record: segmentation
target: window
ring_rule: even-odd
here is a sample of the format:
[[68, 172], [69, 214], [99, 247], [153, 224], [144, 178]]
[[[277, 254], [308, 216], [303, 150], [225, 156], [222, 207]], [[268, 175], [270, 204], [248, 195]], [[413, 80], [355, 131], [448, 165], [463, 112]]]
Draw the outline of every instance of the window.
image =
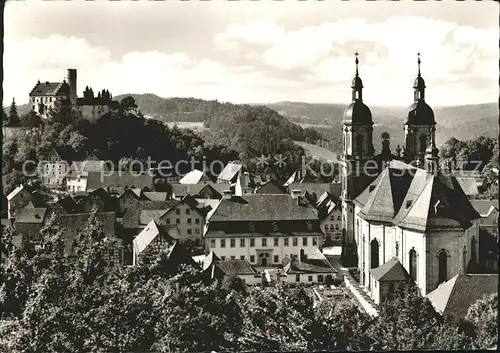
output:
[[274, 255], [274, 262], [277, 263], [279, 262], [279, 255]]
[[166, 221], [166, 224], [170, 224], [170, 219], [167, 218], [165, 221]]
[[[337, 216], [337, 221], [341, 221], [341, 216]], [[359, 220], [358, 223], [359, 225]]]
[[278, 224], [275, 222], [273, 222], [272, 227], [274, 232], [277, 232], [278, 230]]
[[318, 282], [321, 283], [323, 282], [323, 275], [318, 275]]
[[176, 209], [176, 215], [180, 215], [180, 209]]
[[225, 256], [221, 256], [221, 260], [225, 261], [223, 260], [225, 260]]
[[308, 231], [312, 231], [312, 227], [313, 229], [312, 224], [309, 220], [307, 223], [307, 227]]
[[240, 255], [240, 260], [244, 261], [245, 260], [245, 256], [243, 254], [241, 257]]
[[266, 247], [267, 245], [267, 239], [266, 238], [262, 238], [262, 247]]
[[307, 237], [303, 237], [303, 246], [307, 246], [308, 241], [307, 243]]
[[274, 238], [274, 245], [275, 247], [279, 246], [279, 238]]
[[190, 215], [190, 209], [186, 209], [185, 212], [186, 210], [186, 215]]
[[422, 134], [419, 139], [420, 139], [420, 152], [424, 153], [427, 147], [427, 136], [423, 134]]
[[195, 221], [196, 224], [199, 224], [200, 223], [200, 219], [198, 218], [196, 218]]
[[215, 248], [216, 246], [216, 241], [215, 239], [211, 239], [210, 242], [210, 246], [211, 248]]
[[221, 247], [224, 248], [225, 248], [226, 244], [226, 240], [225, 239], [221, 239]]
[[180, 224], [180, 220], [178, 217], [176, 220], [176, 224]]
[[231, 260], [235, 260], [235, 256], [231, 256]]
[[412, 248], [409, 253], [409, 266], [410, 266], [409, 270], [411, 278], [415, 281], [417, 281], [417, 255], [415, 249]]
[[189, 217], [187, 220], [187, 224], [191, 224], [192, 222], [192, 221]]
[[400, 243], [396, 242], [395, 247], [395, 254], [397, 258], [399, 255], [399, 244]]
[[470, 246], [471, 252], [471, 261], [472, 263], [476, 263], [477, 259], [476, 258], [476, 246], [477, 240], [476, 242], [475, 236], [472, 236], [471, 243], [471, 248]]
[[296, 274], [296, 282], [300, 282], [300, 274]]
[[379, 265], [379, 244], [377, 240], [375, 239], [373, 239], [370, 244], [371, 263], [371, 267], [369, 268], [377, 268]]
[[361, 135], [357, 135], [356, 138], [356, 155], [358, 155], [362, 156], [363, 154], [363, 136]]
[[335, 224], [335, 230], [338, 231], [340, 230], [339, 224]]
[[442, 249], [438, 256], [438, 284], [439, 284], [446, 281], [447, 279], [447, 255], [445, 251], [443, 250]]
[[230, 239], [230, 247], [233, 248], [235, 247], [235, 239]]
[[335, 219], [334, 215], [333, 217], [332, 215], [330, 218], [331, 221], [334, 221]]
[[254, 247], [255, 245], [255, 239], [254, 238], [250, 238], [250, 247]]
[[317, 246], [317, 239], [318, 238], [314, 237], [312, 239], [313, 246]]
[[240, 239], [240, 247], [245, 247], [245, 239]]
[[292, 242], [293, 246], [298, 246], [298, 238], [292, 238]]
[[253, 263], [255, 262], [255, 256], [254, 255], [250, 255], [250, 262]]
[[190, 235], [192, 234], [192, 229], [187, 229], [187, 234]]
[[250, 232], [254, 232], [255, 230], [255, 226], [253, 222], [250, 222], [249, 225], [249, 230]]
[[308, 277], [308, 282], [312, 282], [313, 281], [313, 277], [314, 276], [310, 275]]
[[195, 229], [195, 234], [200, 234], [200, 229]]
[[289, 238], [284, 238], [284, 246], [289, 246]]

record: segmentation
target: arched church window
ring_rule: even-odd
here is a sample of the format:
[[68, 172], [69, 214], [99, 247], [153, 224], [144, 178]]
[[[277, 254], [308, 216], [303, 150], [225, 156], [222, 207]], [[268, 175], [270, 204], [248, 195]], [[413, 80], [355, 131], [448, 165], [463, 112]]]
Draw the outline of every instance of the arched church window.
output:
[[446, 253], [443, 249], [438, 255], [438, 284], [439, 284], [446, 281], [447, 279], [447, 255]]
[[358, 155], [362, 155], [363, 153], [363, 136], [361, 135], [357, 135], [356, 138], [356, 152]]
[[373, 239], [370, 244], [371, 266], [370, 268], [377, 268], [379, 265], [379, 244], [377, 240], [375, 239]]
[[409, 253], [409, 258], [410, 274], [411, 278], [415, 281], [417, 281], [417, 254], [415, 250], [415, 249], [412, 248]]
[[427, 136], [423, 134], [420, 137], [420, 152], [425, 152], [425, 151], [427, 147]]

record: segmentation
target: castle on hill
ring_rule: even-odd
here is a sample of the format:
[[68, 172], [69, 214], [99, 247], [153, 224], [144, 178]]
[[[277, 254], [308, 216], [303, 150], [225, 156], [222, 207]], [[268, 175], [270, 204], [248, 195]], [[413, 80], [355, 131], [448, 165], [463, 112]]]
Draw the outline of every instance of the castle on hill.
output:
[[61, 82], [40, 82], [40, 79], [29, 94], [29, 103], [32, 110], [47, 120], [49, 111], [63, 105], [69, 105], [89, 118], [96, 119], [112, 110], [119, 109], [119, 103], [113, 100], [110, 92], [104, 89], [95, 95], [92, 89], [87, 86], [83, 93], [83, 97], [78, 97], [77, 90], [77, 69], [68, 69], [66, 78]]

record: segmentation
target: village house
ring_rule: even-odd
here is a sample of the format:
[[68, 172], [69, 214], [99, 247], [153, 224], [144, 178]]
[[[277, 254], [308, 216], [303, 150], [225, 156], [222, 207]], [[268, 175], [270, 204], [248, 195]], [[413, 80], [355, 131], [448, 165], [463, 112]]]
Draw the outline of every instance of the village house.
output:
[[317, 211], [308, 201], [301, 197], [292, 197], [292, 195], [280, 195], [250, 194], [242, 196], [233, 196], [229, 190], [224, 192], [223, 198], [217, 207], [209, 213], [204, 235], [206, 250], [215, 252], [222, 260], [229, 259], [249, 260], [250, 264], [265, 267], [280, 266], [285, 259], [298, 258], [302, 250], [307, 254], [312, 254], [316, 249], [320, 248], [323, 235], [320, 229]]
[[471, 203], [474, 208], [479, 214], [481, 218], [474, 220], [473, 225], [470, 230], [472, 234], [478, 235], [479, 249], [478, 259], [479, 267], [477, 270], [483, 273], [498, 273], [498, 241], [499, 237], [498, 226], [499, 208], [498, 199], [496, 200], [471, 200]]
[[210, 281], [217, 280], [221, 280], [226, 276], [235, 276], [239, 278], [247, 285], [254, 285], [262, 283], [262, 276], [247, 260], [231, 259], [221, 260], [214, 252], [210, 252], [201, 262], [202, 269], [206, 280]]
[[274, 179], [270, 179], [258, 187], [255, 191], [255, 193], [260, 194], [286, 194], [286, 190]]
[[74, 161], [71, 166], [69, 171], [66, 176], [66, 185], [67, 191], [73, 194], [84, 192], [87, 190], [88, 175], [90, 172], [95, 173], [107, 173], [111, 170], [111, 165], [105, 161], [98, 159], [94, 154], [90, 154], [85, 160], [81, 161]]
[[12, 219], [16, 218], [16, 214], [26, 206], [30, 202], [38, 206], [42, 206], [44, 203], [41, 197], [36, 193], [32, 193], [29, 187], [24, 185], [20, 185], [14, 189], [7, 197], [8, 218], [12, 220]]
[[198, 199], [215, 199], [220, 200], [222, 197], [222, 191], [228, 189], [227, 185], [211, 183], [205, 184], [171, 184], [172, 190], [172, 198], [177, 200], [181, 199], [187, 195], [190, 195]]
[[200, 184], [213, 183], [212, 179], [204, 172], [196, 169], [191, 171], [181, 178], [179, 181], [180, 184], [195, 184], [202, 183]]
[[147, 188], [150, 190], [154, 190], [154, 185], [153, 176], [147, 172], [141, 173], [118, 171], [110, 171], [109, 173], [105, 172], [88, 172], [85, 188], [84, 192], [91, 192], [99, 188], [103, 188], [110, 193], [121, 194], [125, 188], [141, 188], [139, 189]]
[[328, 192], [324, 192], [319, 198], [316, 204], [320, 221], [320, 226], [325, 236], [324, 240], [325, 244], [339, 246], [342, 244], [342, 218], [341, 201], [335, 198]]
[[24, 241], [28, 240], [31, 236], [38, 233], [42, 227], [46, 218], [47, 213], [48, 209], [47, 206], [38, 207], [30, 201], [24, 208], [19, 211], [15, 219], [14, 225], [14, 229], [16, 234], [21, 240], [21, 244], [24, 244]]
[[279, 273], [279, 280], [291, 283], [323, 284], [331, 284], [335, 278], [337, 280], [337, 271], [324, 256], [319, 249], [317, 249], [308, 255], [302, 249], [298, 258], [287, 259], [284, 264], [282, 273]]
[[41, 158], [39, 165], [42, 184], [47, 187], [54, 188], [60, 188], [64, 187], [64, 182], [66, 177], [70, 170], [70, 167], [75, 158], [76, 154], [71, 146], [56, 146]]
[[166, 252], [167, 262], [164, 266], [164, 270], [176, 273], [181, 265], [189, 265], [197, 268], [198, 266], [189, 253], [178, 240], [177, 231], [177, 227], [157, 224], [153, 219], [135, 238], [133, 242], [133, 266], [138, 265], [143, 259], [149, 255], [153, 255], [162, 251]]

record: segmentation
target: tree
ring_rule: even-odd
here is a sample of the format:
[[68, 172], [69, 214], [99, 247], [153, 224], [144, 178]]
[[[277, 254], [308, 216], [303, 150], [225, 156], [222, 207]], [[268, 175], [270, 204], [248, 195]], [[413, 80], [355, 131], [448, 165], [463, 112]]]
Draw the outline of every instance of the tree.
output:
[[10, 124], [10, 120], [8, 115], [5, 110], [5, 108], [3, 108], [2, 111], [2, 122], [3, 126], [9, 126]]
[[20, 125], [20, 121], [17, 109], [17, 107], [14, 97], [13, 99], [10, 107], [9, 116], [9, 120], [10, 126], [18, 126]]
[[498, 344], [498, 294], [493, 294], [495, 295], [486, 296], [476, 301], [469, 309], [466, 319], [475, 326], [475, 338], [473, 342], [474, 349], [487, 349], [496, 348]]
[[138, 107], [137, 106], [137, 105], [134, 98], [131, 96], [126, 96], [120, 100], [120, 104], [123, 110], [132, 110]]
[[42, 120], [35, 111], [31, 110], [30, 112], [23, 114], [20, 118], [20, 125], [24, 127], [31, 128], [33, 128], [38, 127], [42, 125]]
[[442, 324], [442, 318], [435, 310], [430, 301], [426, 298], [421, 296], [419, 288], [412, 281], [407, 284], [402, 286], [392, 295], [382, 302], [377, 322], [374, 337], [377, 342], [374, 348], [382, 350], [391, 350], [424, 349], [433, 347], [434, 343], [436, 328]]

